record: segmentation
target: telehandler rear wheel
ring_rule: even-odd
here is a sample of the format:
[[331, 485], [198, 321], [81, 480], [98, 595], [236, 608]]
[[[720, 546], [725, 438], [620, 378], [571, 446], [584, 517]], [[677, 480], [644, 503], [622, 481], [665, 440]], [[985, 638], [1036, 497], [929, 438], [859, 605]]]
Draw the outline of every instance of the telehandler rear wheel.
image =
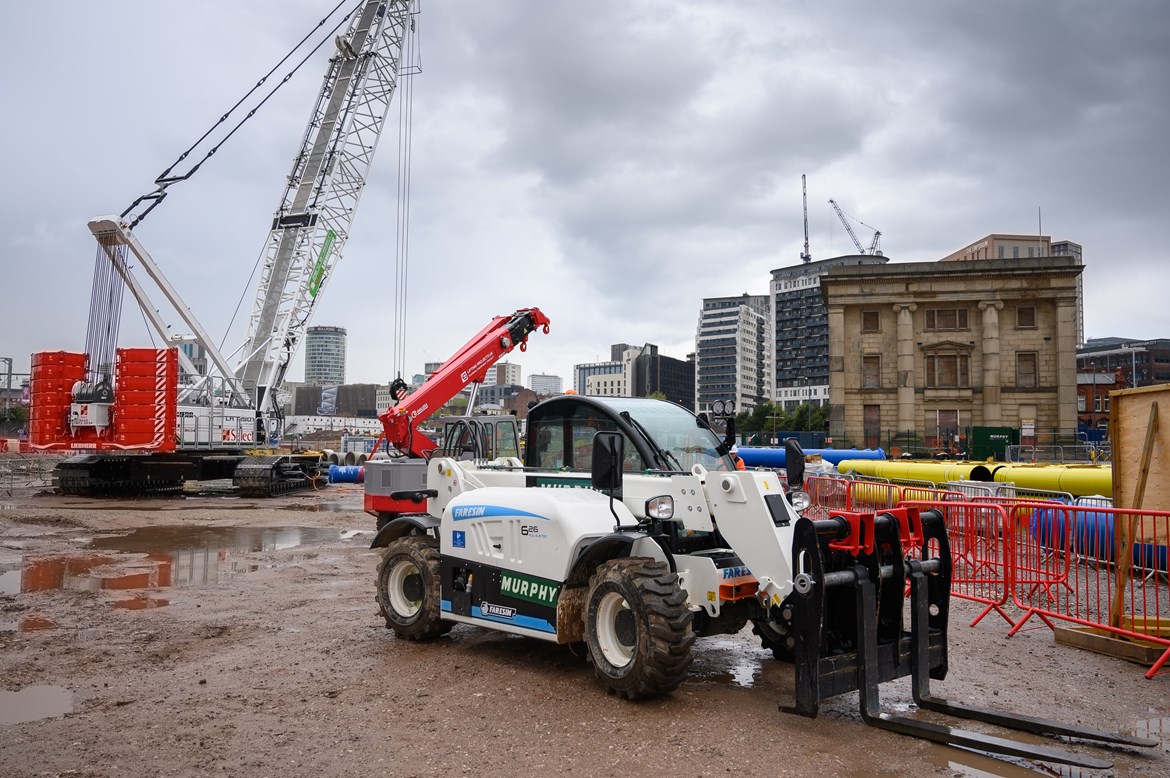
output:
[[437, 539], [422, 535], [412, 535], [400, 538], [387, 545], [378, 569], [377, 600], [388, 627], [400, 637], [413, 640], [422, 640], [437, 637], [450, 631], [454, 624], [440, 618], [440, 557]]
[[783, 624], [771, 620], [759, 619], [753, 621], [752, 632], [759, 637], [763, 648], [771, 650], [775, 659], [792, 663], [795, 658], [794, 646], [795, 642], [790, 633]]
[[644, 699], [670, 693], [682, 682], [692, 662], [691, 647], [694, 641], [692, 614], [686, 605], [686, 594], [678, 587], [678, 580], [665, 563], [645, 558], [620, 558], [601, 564], [591, 579], [585, 617], [586, 642], [596, 673], [610, 692], [629, 699]]

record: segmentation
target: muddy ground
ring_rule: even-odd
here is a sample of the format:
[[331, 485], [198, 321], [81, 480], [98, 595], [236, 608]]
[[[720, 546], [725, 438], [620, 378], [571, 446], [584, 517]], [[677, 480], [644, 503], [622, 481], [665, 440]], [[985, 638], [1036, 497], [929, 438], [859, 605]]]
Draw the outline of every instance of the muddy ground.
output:
[[[216, 493], [163, 500], [84, 500], [19, 489], [0, 492], [0, 776], [144, 776], [605, 775], [703, 776], [724, 775], [926, 776], [939, 775], [1170, 775], [1170, 674], [1146, 681], [1141, 666], [1056, 644], [1047, 627], [1006, 638], [1006, 624], [994, 616], [967, 628], [978, 609], [953, 600], [951, 674], [935, 691], [962, 700], [1154, 737], [1161, 743], [1156, 749], [1110, 748], [1065, 741], [1069, 750], [1115, 761], [1112, 771], [1098, 772], [1024, 760], [1006, 761], [872, 729], [861, 722], [855, 693], [828, 701], [819, 720], [800, 719], [777, 709], [792, 696], [792, 668], [761, 650], [750, 633], [698, 641], [691, 679], [670, 697], [635, 705], [605, 694], [585, 660], [558, 646], [462, 625], [432, 644], [399, 640], [382, 625], [372, 593], [377, 554], [368, 549], [373, 520], [361, 512], [360, 486], [335, 486], [323, 491], [256, 502]], [[941, 720], [912, 707], [906, 680], [882, 686], [888, 708], [928, 720]], [[1007, 734], [974, 722], [970, 728]]]

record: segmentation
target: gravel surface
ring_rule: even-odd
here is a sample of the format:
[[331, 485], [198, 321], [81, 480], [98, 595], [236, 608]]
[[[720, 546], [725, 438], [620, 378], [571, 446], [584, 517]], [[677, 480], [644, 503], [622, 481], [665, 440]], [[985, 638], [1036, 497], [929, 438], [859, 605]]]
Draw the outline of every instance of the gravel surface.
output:
[[[1170, 775], [1170, 674], [1145, 681], [1141, 666], [1059, 645], [1042, 623], [1008, 640], [1006, 623], [994, 616], [969, 629], [977, 607], [953, 600], [951, 674], [934, 691], [959, 700], [1157, 738], [1157, 749], [1105, 748], [1065, 740], [1067, 749], [1116, 762], [1104, 773], [1023, 760], [1007, 761], [876, 730], [861, 722], [855, 693], [829, 701], [816, 721], [780, 712], [792, 693], [792, 668], [761, 649], [749, 632], [697, 641], [692, 676], [672, 696], [645, 703], [627, 703], [604, 693], [586, 660], [559, 646], [463, 625], [430, 644], [400, 640], [384, 627], [373, 598], [376, 553], [368, 549], [374, 520], [361, 512], [360, 486], [336, 486], [324, 491], [260, 501], [214, 493], [167, 500], [85, 500], [16, 489], [0, 495], [0, 776], [268, 776], [479, 775], [546, 776], [550, 774], [672, 776], [753, 775], [899, 776], [914, 775]], [[882, 686], [887, 709], [928, 720], [943, 720], [912, 707], [906, 679]], [[1054, 741], [1011, 735], [1023, 741], [1062, 745]], [[968, 728], [1007, 734], [971, 721]]]

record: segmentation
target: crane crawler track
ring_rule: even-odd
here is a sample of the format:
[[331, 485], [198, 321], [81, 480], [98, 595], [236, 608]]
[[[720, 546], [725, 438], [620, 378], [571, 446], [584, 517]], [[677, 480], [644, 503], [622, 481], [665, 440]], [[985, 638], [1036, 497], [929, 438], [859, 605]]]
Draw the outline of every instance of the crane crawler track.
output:
[[269, 497], [297, 490], [311, 488], [319, 470], [319, 458], [311, 455], [265, 455], [248, 457], [237, 466], [233, 475], [233, 483], [241, 497]]
[[140, 467], [140, 458], [131, 456], [121, 457], [97, 457], [84, 455], [70, 458], [59, 463], [54, 471], [54, 481], [59, 494], [71, 496], [170, 496], [182, 493], [184, 478], [164, 470], [152, 474]]

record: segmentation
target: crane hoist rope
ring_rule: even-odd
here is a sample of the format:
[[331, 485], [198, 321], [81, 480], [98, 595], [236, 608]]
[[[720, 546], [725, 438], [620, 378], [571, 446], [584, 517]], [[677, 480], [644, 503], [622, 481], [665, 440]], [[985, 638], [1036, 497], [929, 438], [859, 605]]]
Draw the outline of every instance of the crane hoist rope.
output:
[[[342, 0], [322, 19], [251, 88], [167, 168], [155, 178], [156, 189], [139, 197], [119, 215], [129, 218], [131, 230], [136, 226], [166, 197], [166, 189], [172, 184], [189, 179], [206, 161], [271, 99], [329, 39], [328, 35], [322, 38], [281, 79], [244, 117], [221, 138], [196, 162], [185, 173], [172, 175], [172, 171], [203, 143], [261, 88], [276, 71], [280, 68], [320, 30], [346, 2]], [[335, 34], [350, 18], [356, 11], [356, 6], [335, 24], [329, 35]], [[150, 201], [150, 206], [140, 215], [132, 214], [133, 208], [146, 201]]]
[[[254, 95], [264, 84], [321, 30], [347, 2], [342, 0], [337, 5], [192, 144], [154, 179], [155, 189], [136, 198], [119, 216], [128, 219], [129, 229], [134, 229], [166, 196], [170, 185], [190, 179], [208, 159], [269, 101], [325, 42], [354, 15], [357, 5], [344, 15], [322, 39], [291, 68], [272, 89], [249, 110], [246, 115], [212, 145], [186, 172], [175, 174], [174, 169], [183, 162]], [[98, 240], [86, 340], [86, 353], [91, 355], [88, 379], [93, 384], [111, 383], [114, 357], [118, 336], [125, 285], [123, 278], [129, 267], [128, 246], [109, 236]], [[133, 214], [133, 210], [142, 203], [150, 203], [141, 214]], [[153, 343], [154, 337], [147, 325], [147, 331]], [[248, 286], [256, 273], [254, 268]]]

